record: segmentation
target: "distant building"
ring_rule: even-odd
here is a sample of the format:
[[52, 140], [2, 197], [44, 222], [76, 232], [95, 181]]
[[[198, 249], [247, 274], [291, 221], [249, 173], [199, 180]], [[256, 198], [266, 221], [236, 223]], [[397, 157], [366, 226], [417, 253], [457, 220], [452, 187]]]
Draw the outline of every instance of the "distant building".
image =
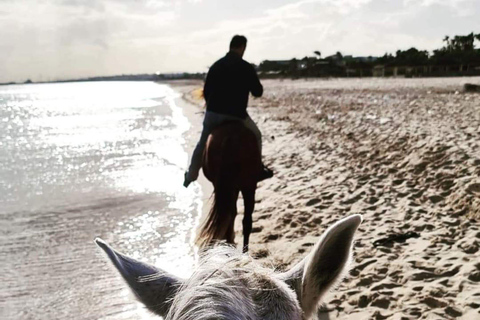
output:
[[373, 72], [372, 72], [374, 77], [384, 77], [385, 75], [385, 66], [383, 65], [377, 65], [373, 67]]
[[467, 69], [461, 65], [421, 65], [417, 66], [409, 65], [385, 65], [375, 65], [373, 68], [373, 77], [421, 77], [444, 76], [463, 76], [480, 75], [480, 64], [478, 67], [472, 66]]

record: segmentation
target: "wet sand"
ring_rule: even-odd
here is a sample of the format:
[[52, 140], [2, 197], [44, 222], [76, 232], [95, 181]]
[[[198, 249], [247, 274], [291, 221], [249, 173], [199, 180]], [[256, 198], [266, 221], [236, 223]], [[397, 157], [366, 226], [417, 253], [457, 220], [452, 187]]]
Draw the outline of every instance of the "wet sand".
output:
[[[251, 238], [251, 252], [266, 264], [284, 268], [291, 266], [307, 254], [323, 230], [339, 219], [353, 213], [361, 213], [364, 217], [354, 248], [355, 255], [350, 274], [340, 286], [327, 297], [320, 319], [480, 319], [480, 94], [462, 92], [463, 82], [480, 83], [480, 78], [434, 78], [423, 79], [265, 80], [265, 97], [251, 100], [249, 112], [264, 134], [264, 160], [276, 171], [275, 177], [260, 184], [254, 216], [254, 232]], [[236, 222], [237, 243], [241, 243], [241, 210]], [[202, 105], [191, 94], [187, 100]], [[185, 90], [192, 92], [196, 85], [190, 84]]]

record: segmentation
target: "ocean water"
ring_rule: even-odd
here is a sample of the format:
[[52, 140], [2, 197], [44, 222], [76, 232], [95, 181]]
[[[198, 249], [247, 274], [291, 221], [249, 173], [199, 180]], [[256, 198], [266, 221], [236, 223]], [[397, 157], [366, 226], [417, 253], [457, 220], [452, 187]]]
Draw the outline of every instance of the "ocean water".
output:
[[44, 84], [0, 86], [0, 319], [148, 319], [152, 316], [135, 301], [129, 291], [93, 241], [97, 235], [122, 252], [161, 267], [178, 275], [187, 275], [195, 261], [193, 234], [202, 210], [202, 191], [197, 184], [183, 189], [183, 173], [188, 161], [186, 134], [192, 129], [189, 121], [175, 101], [178, 95], [170, 86], [147, 82], [86, 82], [82, 83]]

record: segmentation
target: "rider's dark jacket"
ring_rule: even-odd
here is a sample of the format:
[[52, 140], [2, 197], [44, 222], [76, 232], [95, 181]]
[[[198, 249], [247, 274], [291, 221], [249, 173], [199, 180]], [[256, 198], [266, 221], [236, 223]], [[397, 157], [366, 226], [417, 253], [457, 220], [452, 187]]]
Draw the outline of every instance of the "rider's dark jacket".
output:
[[260, 97], [263, 93], [263, 87], [261, 84], [254, 68], [251, 64], [244, 60], [237, 54], [233, 52], [229, 52], [225, 56], [214, 63], [210, 68], [205, 81], [204, 90], [204, 95], [207, 106], [207, 111], [234, 116], [244, 119], [247, 115], [246, 110], [250, 91], [254, 97]]

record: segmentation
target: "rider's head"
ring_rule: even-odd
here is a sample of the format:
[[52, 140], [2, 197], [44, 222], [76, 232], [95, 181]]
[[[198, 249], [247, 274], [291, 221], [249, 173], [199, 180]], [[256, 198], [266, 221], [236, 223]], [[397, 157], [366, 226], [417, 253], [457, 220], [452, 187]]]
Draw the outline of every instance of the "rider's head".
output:
[[230, 51], [232, 51], [238, 54], [239, 54], [242, 58], [245, 51], [247, 42], [247, 41], [246, 37], [241, 35], [235, 35], [232, 39], [230, 43]]

